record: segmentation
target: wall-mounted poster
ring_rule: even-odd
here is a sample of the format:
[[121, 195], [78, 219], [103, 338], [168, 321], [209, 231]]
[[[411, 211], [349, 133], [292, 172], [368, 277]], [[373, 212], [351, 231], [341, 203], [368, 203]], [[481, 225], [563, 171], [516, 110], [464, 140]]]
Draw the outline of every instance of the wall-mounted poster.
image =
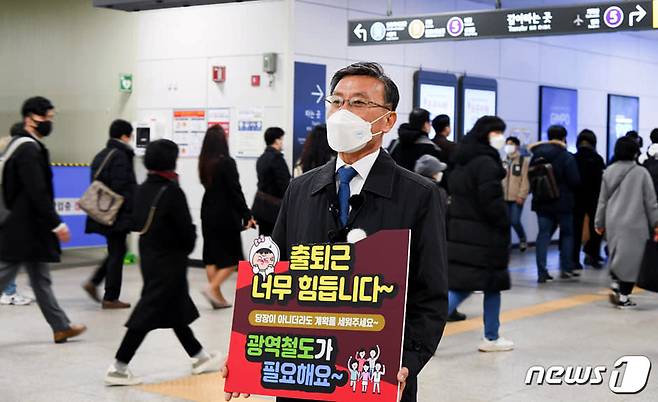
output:
[[610, 160], [614, 153], [614, 149], [617, 139], [623, 136], [630, 131], [639, 131], [639, 97], [612, 95], [608, 96], [608, 116], [607, 139], [607, 159]]
[[180, 157], [198, 157], [207, 127], [206, 120], [206, 110], [175, 110], [173, 113], [173, 141], [179, 146], [180, 152]]
[[208, 109], [207, 116], [207, 125], [209, 128], [215, 125], [218, 125], [222, 127], [228, 140], [230, 134], [230, 130], [231, 108], [218, 108], [216, 109]]
[[460, 136], [467, 134], [473, 127], [478, 119], [483, 116], [488, 115], [494, 116], [497, 115], [497, 80], [491, 79], [465, 76], [460, 78], [460, 84], [461, 94], [460, 107], [461, 113]]
[[264, 130], [263, 126], [264, 112], [264, 108], [242, 108], [237, 110], [237, 133], [235, 141], [236, 149], [235, 154], [237, 157], [250, 158], [256, 158], [261, 155], [265, 148], [265, 144], [263, 136]]
[[448, 139], [454, 142], [455, 134], [455, 127], [456, 105], [457, 81], [455, 75], [451, 74], [439, 73], [421, 70], [414, 73], [414, 107], [419, 107], [430, 111], [430, 118], [433, 119], [438, 115], [444, 114], [449, 116], [451, 121], [451, 133]]
[[248, 260], [240, 262], [227, 367], [229, 372], [224, 391], [321, 401], [384, 402], [397, 402], [399, 397], [397, 374], [401, 367], [410, 238], [410, 230], [389, 230], [378, 232], [356, 243], [312, 244], [292, 245], [288, 262], [280, 261], [280, 248], [268, 237], [261, 237], [254, 242]]
[[567, 130], [567, 143], [569, 151], [576, 152], [576, 141], [578, 133], [578, 97], [577, 90], [571, 89], [546, 86], [540, 86], [539, 136], [539, 140], [548, 140], [547, 132], [549, 127], [553, 125], [559, 125], [564, 126]]

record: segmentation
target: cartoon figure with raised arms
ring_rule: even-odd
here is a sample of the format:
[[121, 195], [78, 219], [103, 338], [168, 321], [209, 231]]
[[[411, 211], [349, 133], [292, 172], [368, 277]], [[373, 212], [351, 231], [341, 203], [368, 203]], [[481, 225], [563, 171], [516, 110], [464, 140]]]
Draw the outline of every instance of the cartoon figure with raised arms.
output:
[[359, 362], [351, 360], [354, 359], [350, 356], [348, 363], [348, 365], [350, 373], [350, 386], [352, 387], [352, 391], [356, 393], [356, 389], [357, 383], [358, 381], [361, 377], [360, 373], [358, 369], [358, 363]]
[[378, 345], [376, 345], [376, 348], [371, 348], [368, 359], [368, 364], [370, 368], [371, 374], [372, 375], [375, 369], [375, 366], [380, 357], [381, 353], [381, 351]]
[[355, 358], [358, 363], [358, 370], [359, 372], [363, 372], [364, 365], [366, 364], [368, 360], [366, 357], [366, 353], [365, 349], [361, 348], [355, 355]]
[[270, 237], [260, 236], [255, 239], [253, 246], [251, 248], [249, 261], [252, 267], [253, 274], [261, 275], [263, 279], [266, 279], [268, 275], [273, 274], [277, 263], [279, 262], [280, 256], [280, 251], [278, 246], [273, 241]]

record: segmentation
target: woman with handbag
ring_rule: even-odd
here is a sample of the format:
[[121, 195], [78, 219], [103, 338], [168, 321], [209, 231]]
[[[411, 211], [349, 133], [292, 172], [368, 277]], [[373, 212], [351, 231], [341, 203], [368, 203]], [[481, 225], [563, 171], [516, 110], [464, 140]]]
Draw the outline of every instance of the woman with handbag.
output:
[[205, 189], [201, 209], [202, 230], [204, 239], [203, 258], [210, 287], [202, 292], [214, 309], [228, 308], [232, 305], [226, 300], [221, 291], [221, 286], [237, 268], [238, 262], [244, 259], [240, 231], [255, 227], [256, 223], [247, 205], [240, 185], [239, 176], [235, 160], [230, 157], [225, 132], [221, 126], [216, 125], [207, 129], [199, 157], [199, 175], [201, 183]]
[[611, 303], [621, 309], [633, 308], [637, 305], [629, 298], [639, 274], [646, 242], [650, 237], [650, 226], [658, 234], [658, 205], [652, 180], [647, 170], [635, 163], [640, 151], [636, 141], [628, 137], [622, 137], [616, 142], [613, 162], [604, 172], [595, 221], [596, 232], [601, 235], [605, 234], [610, 254], [608, 263], [613, 281], [611, 288], [613, 292], [610, 296]]
[[128, 329], [116, 354], [116, 359], [107, 372], [105, 378], [106, 385], [135, 385], [142, 382], [128, 370], [128, 365], [139, 347], [149, 332], [155, 329], [166, 328], [172, 329], [192, 361], [192, 375], [218, 371], [222, 363], [222, 357], [206, 352], [195, 337], [189, 325], [199, 317], [198, 311], [190, 297], [187, 276], [188, 256], [194, 249], [196, 238], [196, 228], [193, 224], [185, 194], [179, 186], [175, 170], [179, 147], [170, 140], [157, 140], [148, 145], [144, 159], [144, 165], [149, 171], [148, 179], [137, 189], [133, 211], [135, 230], [140, 231], [139, 247], [141, 258], [140, 267], [144, 283], [140, 299], [126, 324]]

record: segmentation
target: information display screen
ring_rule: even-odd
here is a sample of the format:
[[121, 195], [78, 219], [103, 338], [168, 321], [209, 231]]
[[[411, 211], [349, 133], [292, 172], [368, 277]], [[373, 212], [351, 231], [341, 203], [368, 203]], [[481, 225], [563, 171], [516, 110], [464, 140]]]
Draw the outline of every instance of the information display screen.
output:
[[476, 122], [480, 117], [488, 115], [493, 116], [497, 115], [497, 84], [496, 80], [476, 77], [462, 77], [460, 80], [461, 94], [461, 116], [460, 135], [465, 135], [472, 129]]
[[617, 139], [623, 136], [630, 131], [639, 131], [639, 97], [612, 95], [608, 96], [608, 116], [607, 157], [609, 161], [612, 157], [614, 153], [614, 149]]
[[414, 107], [419, 107], [428, 110], [432, 119], [439, 115], [444, 114], [450, 116], [451, 126], [451, 133], [448, 139], [454, 142], [456, 107], [457, 78], [451, 74], [437, 73], [425, 71], [416, 71], [414, 78]]
[[548, 128], [553, 125], [559, 125], [564, 126], [567, 130], [567, 143], [569, 151], [576, 152], [576, 140], [578, 133], [578, 96], [577, 91], [573, 89], [545, 86], [541, 86], [540, 89], [539, 136], [539, 140], [545, 141], [548, 140]]

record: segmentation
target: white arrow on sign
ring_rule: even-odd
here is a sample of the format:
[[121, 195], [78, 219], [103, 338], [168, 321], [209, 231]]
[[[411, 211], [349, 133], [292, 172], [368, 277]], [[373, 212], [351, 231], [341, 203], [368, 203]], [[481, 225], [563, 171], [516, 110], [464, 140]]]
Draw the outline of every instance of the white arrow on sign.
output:
[[353, 32], [355, 32], [354, 33], [358, 39], [362, 39], [365, 43], [367, 40], [367, 31], [360, 22], [355, 28]]
[[645, 9], [641, 6], [637, 4], [636, 9], [638, 10], [630, 13], [630, 19], [629, 24], [632, 28], [634, 26], [635, 22], [639, 23], [646, 17], [647, 13]]
[[324, 96], [324, 94], [321, 88], [317, 83], [316, 86], [317, 91], [315, 92], [311, 92], [311, 95], [316, 96], [318, 97], [315, 104], [320, 103]]

